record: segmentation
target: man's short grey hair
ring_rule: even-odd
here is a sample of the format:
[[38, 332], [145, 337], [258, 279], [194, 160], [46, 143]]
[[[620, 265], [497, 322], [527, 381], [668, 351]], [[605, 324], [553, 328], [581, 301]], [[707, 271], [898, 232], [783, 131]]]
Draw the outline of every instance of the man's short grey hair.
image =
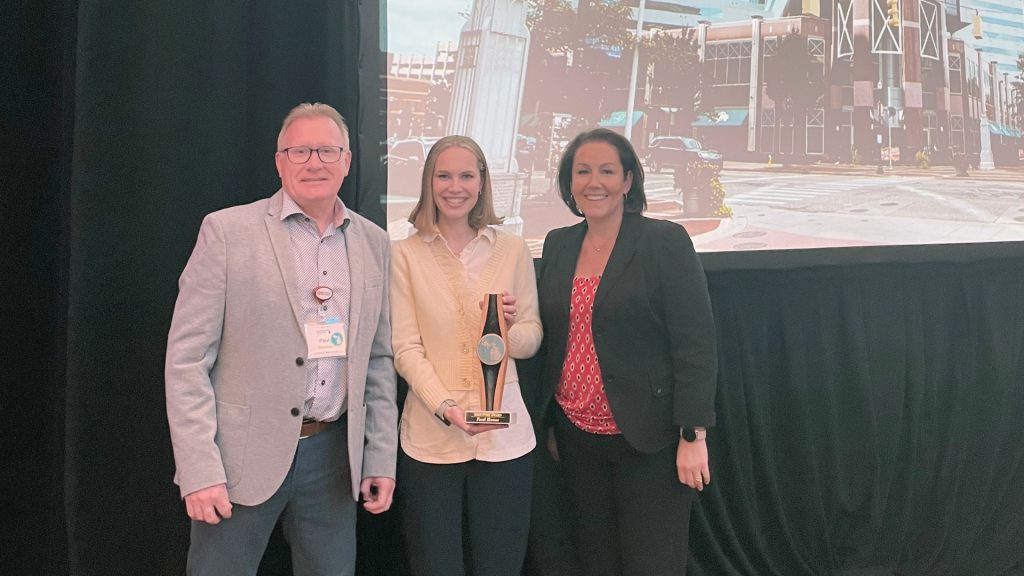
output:
[[349, 133], [348, 128], [345, 120], [339, 112], [330, 105], [318, 102], [312, 103], [302, 103], [293, 108], [285, 117], [277, 141], [277, 148], [280, 152], [284, 134], [292, 122], [299, 118], [318, 117], [327, 117], [336, 123], [340, 128], [343, 138], [343, 145], [346, 150], [350, 150]]

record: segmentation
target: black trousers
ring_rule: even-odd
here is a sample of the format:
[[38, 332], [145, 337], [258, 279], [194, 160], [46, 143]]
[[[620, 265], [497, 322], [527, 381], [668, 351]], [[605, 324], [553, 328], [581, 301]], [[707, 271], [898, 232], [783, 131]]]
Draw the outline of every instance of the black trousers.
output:
[[574, 532], [582, 573], [591, 576], [684, 576], [688, 555], [689, 519], [695, 491], [679, 482], [675, 464], [676, 444], [652, 454], [641, 453], [630, 446], [622, 435], [596, 435], [577, 429], [559, 409], [555, 429], [560, 458], [566, 478], [570, 500], [576, 519]]
[[488, 462], [476, 460], [454, 464], [434, 464], [419, 462], [400, 451], [398, 465], [398, 502], [411, 572], [414, 576], [463, 576], [467, 571], [474, 576], [519, 576], [524, 559], [529, 528], [533, 459], [532, 453], [506, 462]]

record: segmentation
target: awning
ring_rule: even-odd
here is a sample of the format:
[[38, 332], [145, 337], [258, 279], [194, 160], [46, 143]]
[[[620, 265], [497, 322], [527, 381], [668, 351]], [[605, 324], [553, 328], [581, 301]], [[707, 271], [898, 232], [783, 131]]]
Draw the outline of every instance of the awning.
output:
[[989, 123], [989, 130], [991, 134], [1013, 138], [1020, 138], [1024, 135], [1024, 131], [1010, 126], [994, 123]]
[[716, 111], [716, 115], [710, 118], [706, 116], [701, 116], [692, 122], [692, 127], [717, 127], [730, 126], [735, 127], [743, 125], [746, 122], [748, 114], [748, 109], [744, 108], [725, 108]]
[[[600, 121], [598, 126], [609, 128], [624, 127], [625, 125], [626, 111], [615, 111]], [[634, 111], [632, 118], [632, 125], [636, 125], [643, 116], [643, 111]]]
[[1004, 129], [1001, 125], [994, 123], [988, 123], [989, 129], [991, 134], [999, 136], [1008, 136]]
[[1004, 125], [995, 123], [989, 123], [990, 134], [1012, 138], [1021, 138], [1024, 133], [1019, 129]]

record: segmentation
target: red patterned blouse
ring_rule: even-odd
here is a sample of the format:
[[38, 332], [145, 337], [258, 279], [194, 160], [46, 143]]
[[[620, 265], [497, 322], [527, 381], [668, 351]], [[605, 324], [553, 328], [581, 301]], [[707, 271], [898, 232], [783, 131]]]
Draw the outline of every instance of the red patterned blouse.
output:
[[592, 336], [592, 312], [594, 299], [600, 282], [600, 276], [587, 277], [575, 277], [573, 281], [570, 312], [568, 339], [561, 377], [555, 396], [556, 400], [568, 418], [576, 427], [589, 433], [610, 435], [621, 433], [615, 421], [605, 393], [601, 371]]

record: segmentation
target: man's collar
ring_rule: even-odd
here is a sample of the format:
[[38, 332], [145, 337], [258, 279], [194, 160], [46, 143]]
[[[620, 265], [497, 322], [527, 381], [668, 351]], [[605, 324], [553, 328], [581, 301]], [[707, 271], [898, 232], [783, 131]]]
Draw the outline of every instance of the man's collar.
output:
[[[282, 191], [283, 198], [280, 218], [282, 222], [289, 217], [298, 214], [312, 218], [302, 210], [302, 209], [286, 191]], [[334, 205], [333, 220], [333, 224], [335, 228], [340, 227], [346, 223], [350, 218], [344, 205], [340, 198], [336, 196], [336, 201]]]

